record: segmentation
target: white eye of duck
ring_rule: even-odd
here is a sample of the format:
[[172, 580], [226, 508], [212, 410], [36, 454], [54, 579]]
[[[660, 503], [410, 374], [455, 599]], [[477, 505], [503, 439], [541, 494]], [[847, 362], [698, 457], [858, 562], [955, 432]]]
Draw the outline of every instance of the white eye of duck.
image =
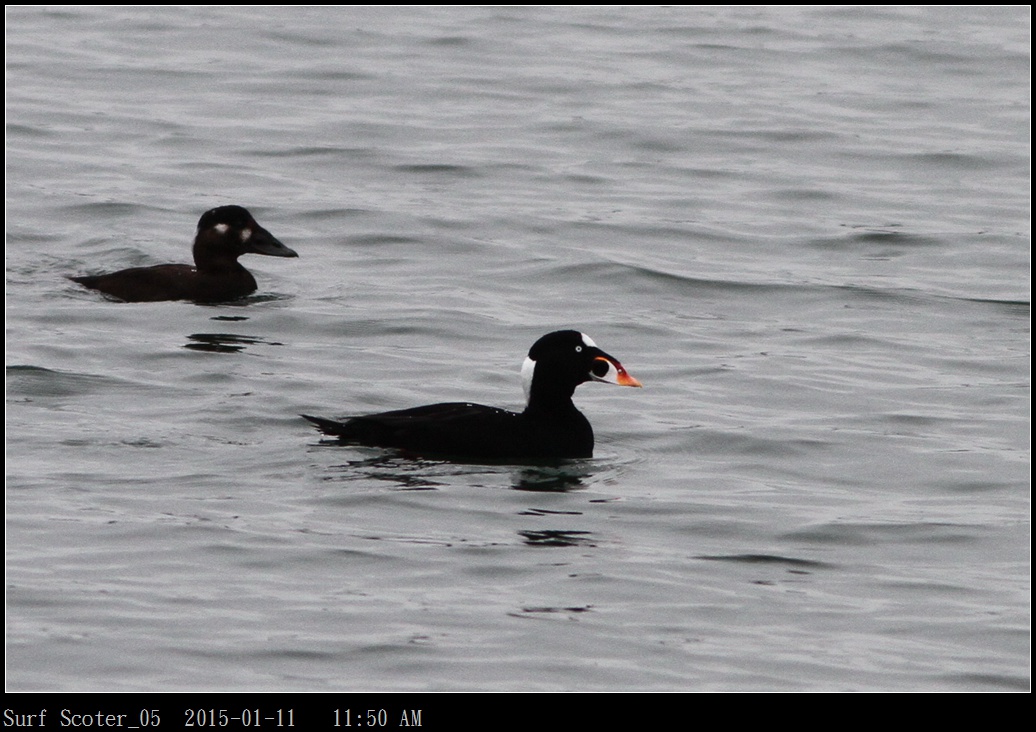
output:
[[582, 352], [583, 349], [582, 346], [577, 346], [576, 345], [575, 350], [577, 353]]

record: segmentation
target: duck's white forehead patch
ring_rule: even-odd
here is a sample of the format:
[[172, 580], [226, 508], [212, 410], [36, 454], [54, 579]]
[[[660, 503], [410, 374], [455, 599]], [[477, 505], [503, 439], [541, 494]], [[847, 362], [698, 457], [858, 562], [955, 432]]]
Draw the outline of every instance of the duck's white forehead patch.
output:
[[229, 226], [224, 223], [219, 223], [213, 227], [217, 232], [221, 234], [225, 234], [229, 230]]
[[522, 384], [526, 400], [527, 404], [530, 397], [533, 378], [536, 365], [536, 361], [527, 357], [523, 363], [521, 370], [521, 374]]
[[596, 344], [590, 337], [583, 333], [580, 333], [583, 342], [587, 347], [591, 347], [596, 348]]
[[240, 235], [241, 242], [247, 242], [250, 238], [252, 234], [252, 230], [247, 228], [243, 230]]

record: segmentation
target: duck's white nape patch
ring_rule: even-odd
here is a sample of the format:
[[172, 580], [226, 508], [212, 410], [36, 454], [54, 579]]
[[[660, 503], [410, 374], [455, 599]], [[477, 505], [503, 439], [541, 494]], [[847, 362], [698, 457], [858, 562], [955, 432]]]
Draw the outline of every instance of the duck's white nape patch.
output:
[[531, 394], [531, 388], [536, 365], [536, 361], [527, 356], [523, 364], [521, 370], [522, 385], [526, 400], [527, 405]]
[[225, 234], [229, 229], [229, 225], [224, 223], [219, 223], [213, 227], [217, 232], [221, 234]]
[[584, 344], [588, 347], [597, 348], [596, 344], [589, 336], [584, 333], [581, 333], [581, 338]]
[[240, 237], [242, 243], [247, 242], [250, 238], [252, 234], [252, 230], [248, 228], [242, 230]]

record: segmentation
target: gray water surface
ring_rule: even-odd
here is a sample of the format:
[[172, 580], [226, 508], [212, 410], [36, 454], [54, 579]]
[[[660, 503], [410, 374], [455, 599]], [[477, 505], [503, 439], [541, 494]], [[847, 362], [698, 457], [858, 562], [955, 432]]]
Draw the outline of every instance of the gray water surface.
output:
[[[13, 7], [7, 15], [6, 682], [9, 691], [741, 691], [1029, 690], [1030, 683], [1030, 12], [1028, 7], [824, 8], [565, 7], [73, 8]], [[520, 409], [519, 365], [536, 337], [561, 327], [583, 330], [645, 384], [642, 390], [587, 384], [575, 396], [597, 433], [595, 458], [553, 468], [421, 461], [325, 444], [299, 413], [334, 416], [460, 399]], [[260, 289], [244, 301], [223, 305], [112, 303], [65, 276], [187, 260], [196, 221], [208, 207], [244, 205], [300, 259], [244, 258]]]

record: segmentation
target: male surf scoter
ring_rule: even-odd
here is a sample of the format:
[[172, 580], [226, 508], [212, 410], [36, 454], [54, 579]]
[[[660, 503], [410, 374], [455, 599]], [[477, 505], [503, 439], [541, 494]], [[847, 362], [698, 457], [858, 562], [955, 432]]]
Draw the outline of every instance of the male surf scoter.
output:
[[408, 454], [491, 460], [585, 458], [593, 456], [594, 436], [589, 420], [573, 405], [572, 398], [576, 386], [591, 380], [636, 387], [642, 385], [627, 373], [618, 360], [599, 349], [588, 336], [572, 329], [546, 334], [532, 346], [521, 370], [528, 405], [522, 413], [470, 403], [445, 403], [355, 417], [339, 421], [303, 415], [324, 433], [338, 438], [341, 443], [400, 449]]
[[132, 268], [102, 275], [70, 277], [73, 281], [124, 301], [133, 302], [148, 302], [174, 300], [190, 300], [200, 302], [225, 302], [249, 295], [258, 288], [254, 277], [237, 261], [239, 256], [249, 253], [283, 257], [298, 257], [297, 253], [283, 244], [259, 224], [245, 208], [233, 205], [217, 207], [204, 213], [200, 219], [193, 247], [194, 266], [183, 264], [170, 264]]

